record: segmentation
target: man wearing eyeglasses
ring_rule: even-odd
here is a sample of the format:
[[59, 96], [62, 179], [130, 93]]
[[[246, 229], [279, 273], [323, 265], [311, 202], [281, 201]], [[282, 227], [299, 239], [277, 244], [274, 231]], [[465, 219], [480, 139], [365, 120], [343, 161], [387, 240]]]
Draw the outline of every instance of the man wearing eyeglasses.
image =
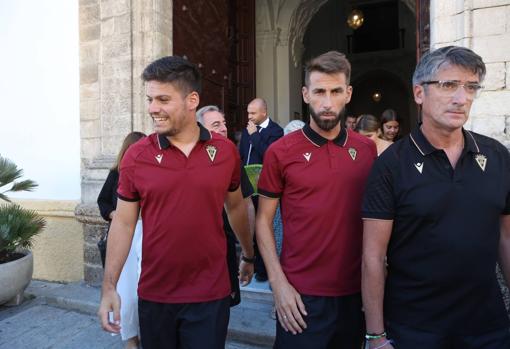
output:
[[364, 232], [362, 277], [362, 288], [369, 348], [392, 348], [477, 349], [510, 348], [509, 323], [495, 271], [498, 261], [506, 281], [510, 281], [510, 156], [508, 150], [495, 140], [464, 129], [472, 104], [479, 93], [486, 69], [481, 57], [466, 48], [450, 46], [434, 51], [424, 56], [416, 68], [413, 78], [414, 99], [422, 107], [422, 123], [408, 136], [396, 142], [376, 160], [368, 181], [363, 204]]

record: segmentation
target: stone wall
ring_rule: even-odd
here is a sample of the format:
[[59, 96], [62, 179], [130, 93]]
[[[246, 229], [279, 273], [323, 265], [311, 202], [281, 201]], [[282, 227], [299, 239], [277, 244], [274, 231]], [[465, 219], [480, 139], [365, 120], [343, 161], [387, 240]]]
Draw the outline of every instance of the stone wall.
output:
[[431, 43], [434, 48], [455, 44], [471, 48], [482, 57], [487, 66], [487, 74], [484, 84], [485, 88], [480, 97], [475, 101], [467, 127], [472, 130], [498, 139], [508, 147], [510, 146], [510, 44], [510, 0], [431, 0]]
[[79, 8], [80, 24], [80, 111], [82, 192], [80, 205], [76, 208], [76, 216], [84, 225], [84, 277], [87, 282], [94, 284], [100, 283], [102, 271], [96, 245], [99, 234], [104, 228], [96, 206], [96, 199], [109, 169], [112, 165], [124, 137], [131, 131], [151, 132], [151, 123], [145, 111], [145, 98], [144, 87], [140, 77], [144, 67], [153, 60], [172, 53], [172, 0], [80, 0]]
[[33, 210], [46, 219], [46, 226], [41, 233], [34, 238], [34, 243], [32, 249], [34, 260], [34, 268], [33, 277], [36, 279], [61, 282], [68, 282], [79, 281], [83, 279], [84, 272], [83, 267], [84, 254], [83, 237], [83, 230], [81, 225], [76, 219], [73, 212], [78, 202], [74, 201], [42, 200], [38, 200], [16, 199], [15, 202], [27, 209]]

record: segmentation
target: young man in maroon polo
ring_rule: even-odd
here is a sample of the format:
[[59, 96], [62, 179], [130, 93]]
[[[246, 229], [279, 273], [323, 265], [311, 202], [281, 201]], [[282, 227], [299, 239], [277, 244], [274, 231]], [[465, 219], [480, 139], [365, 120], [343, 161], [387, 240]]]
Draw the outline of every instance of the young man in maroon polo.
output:
[[[350, 100], [352, 89], [349, 85], [350, 64], [342, 53], [331, 51], [311, 60], [306, 66], [303, 99], [309, 106], [311, 122], [300, 131], [292, 133], [275, 142], [266, 153], [259, 183], [259, 208], [256, 223], [258, 243], [266, 265], [275, 300], [278, 317], [275, 348], [343, 348], [347, 349], [360, 348], [363, 340], [363, 325], [360, 290], [361, 268], [362, 226], [360, 213], [361, 203], [365, 182], [372, 164], [377, 155], [375, 145], [371, 140], [341, 127], [340, 120], [346, 105]], [[283, 245], [281, 260], [277, 257], [272, 229], [273, 219], [278, 202], [277, 198], [281, 199], [283, 230]]]
[[[142, 270], [138, 288], [141, 340], [143, 348], [223, 348], [229, 319], [230, 285], [226, 261], [226, 244], [221, 212], [224, 204], [231, 224], [242, 246], [243, 257], [250, 259], [254, 256], [248, 228], [247, 216], [239, 185], [239, 158], [236, 148], [229, 140], [210, 132], [195, 122], [195, 116], [201, 85], [200, 73], [195, 65], [179, 57], [164, 57], [150, 64], [143, 72], [149, 105], [148, 109], [156, 132], [129, 148], [120, 166], [117, 213], [111, 225], [99, 316], [103, 327], [108, 332], [119, 333], [119, 308], [121, 304], [115, 287], [130, 246], [134, 229], [140, 209], [144, 228], [142, 255]], [[240, 271], [242, 283], [248, 283], [253, 273], [253, 265], [241, 260]], [[109, 322], [108, 311], [113, 311], [113, 321]]]

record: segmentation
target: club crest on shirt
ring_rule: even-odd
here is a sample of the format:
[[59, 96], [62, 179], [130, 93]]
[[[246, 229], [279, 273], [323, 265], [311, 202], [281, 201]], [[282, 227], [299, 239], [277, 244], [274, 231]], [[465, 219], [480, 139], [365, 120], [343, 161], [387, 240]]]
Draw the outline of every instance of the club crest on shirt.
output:
[[481, 169], [483, 171], [485, 171], [486, 166], [487, 162], [487, 158], [485, 155], [481, 154], [477, 154], [476, 156], [475, 154], [475, 159], [478, 165]]
[[308, 153], [303, 153], [303, 155], [307, 162], [309, 162], [312, 154], [311, 152], [306, 152]]
[[349, 148], [348, 151], [349, 155], [351, 156], [352, 160], [355, 160], [357, 155], [357, 153], [356, 149], [352, 148]]
[[159, 164], [161, 164], [162, 158], [163, 158], [163, 154], [159, 154], [155, 156], [156, 159]]
[[206, 147], [206, 151], [211, 161], [213, 162], [217, 153], [217, 148], [215, 146], [211, 145], [207, 145]]

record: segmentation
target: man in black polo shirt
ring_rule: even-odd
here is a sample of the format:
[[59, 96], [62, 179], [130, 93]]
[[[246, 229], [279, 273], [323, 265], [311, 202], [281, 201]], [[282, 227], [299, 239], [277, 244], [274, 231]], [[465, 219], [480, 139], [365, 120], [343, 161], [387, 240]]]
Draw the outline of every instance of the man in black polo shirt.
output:
[[[142, 244], [142, 269], [138, 287], [141, 342], [144, 349], [161, 348], [224, 348], [227, 330], [231, 290], [227, 268], [225, 235], [223, 229], [222, 210], [224, 206], [242, 247], [242, 259], [253, 259], [253, 249], [246, 211], [239, 186], [240, 159], [236, 148], [229, 140], [206, 129], [196, 122], [195, 115], [201, 88], [201, 78], [197, 66], [177, 56], [162, 58], [150, 64], [143, 72], [150, 116], [153, 120], [155, 132], [129, 148], [124, 157], [120, 167], [117, 210], [110, 229], [101, 303], [99, 313], [102, 326], [106, 331], [118, 333], [120, 300], [115, 288], [121, 270], [129, 250], [135, 225], [141, 209], [144, 233]], [[241, 282], [249, 282], [253, 273], [253, 265], [242, 260], [240, 264]], [[113, 311], [113, 322], [108, 319], [108, 311]]]
[[[486, 69], [481, 57], [466, 48], [450, 46], [433, 51], [422, 58], [413, 75], [414, 99], [422, 107], [422, 124], [408, 136], [396, 142], [376, 160], [367, 185], [362, 212], [364, 220], [363, 268], [362, 287], [369, 348], [392, 348], [391, 339], [395, 348], [474, 349], [510, 348], [509, 323], [495, 271], [498, 260], [506, 280], [510, 280], [510, 157], [507, 149], [495, 140], [464, 129], [473, 101], [480, 91]], [[387, 255], [387, 276], [385, 279], [385, 259]]]

